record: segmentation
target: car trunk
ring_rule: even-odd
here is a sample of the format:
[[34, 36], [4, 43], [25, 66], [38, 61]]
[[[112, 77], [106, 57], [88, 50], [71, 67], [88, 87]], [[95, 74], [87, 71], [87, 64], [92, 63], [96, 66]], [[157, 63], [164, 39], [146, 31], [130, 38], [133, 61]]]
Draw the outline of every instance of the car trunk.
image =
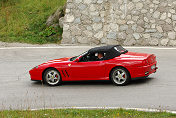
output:
[[132, 60], [139, 60], [143, 61], [144, 65], [149, 65], [155, 62], [156, 60], [156, 56], [153, 54], [142, 53], [132, 52], [128, 52], [119, 56], [122, 58], [124, 58]]

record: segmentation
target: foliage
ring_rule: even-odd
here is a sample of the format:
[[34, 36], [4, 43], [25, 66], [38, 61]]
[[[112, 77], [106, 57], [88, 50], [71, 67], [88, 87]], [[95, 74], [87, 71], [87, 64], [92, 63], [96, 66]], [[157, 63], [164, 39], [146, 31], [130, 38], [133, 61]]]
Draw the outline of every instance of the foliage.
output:
[[57, 10], [57, 9], [65, 4], [66, 0], [0, 0], [0, 41], [11, 42], [35, 43], [39, 44], [48, 43], [59, 43], [61, 39], [62, 29], [63, 28], [57, 27], [47, 27], [45, 23], [48, 17]]
[[16, 110], [18, 111], [0, 111], [0, 117], [3, 118], [40, 118], [176, 118], [176, 115], [174, 114], [163, 112], [145, 112], [132, 110], [116, 109], [106, 109], [100, 110], [102, 109], [97, 110], [75, 109], [52, 109], [50, 110], [39, 110], [33, 111], [29, 110], [23, 111]]

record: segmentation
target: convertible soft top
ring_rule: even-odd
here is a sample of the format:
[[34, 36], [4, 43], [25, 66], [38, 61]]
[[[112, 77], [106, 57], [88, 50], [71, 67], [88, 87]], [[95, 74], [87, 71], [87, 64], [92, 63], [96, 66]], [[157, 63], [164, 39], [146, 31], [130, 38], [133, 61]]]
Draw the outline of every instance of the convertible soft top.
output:
[[102, 53], [106, 53], [105, 58], [104, 56], [104, 60], [108, 60], [121, 55], [122, 54], [126, 53], [129, 51], [127, 50], [120, 45], [107, 45], [109, 46], [105, 46], [97, 47], [93, 48], [88, 51], [90, 53], [95, 53], [99, 52]]

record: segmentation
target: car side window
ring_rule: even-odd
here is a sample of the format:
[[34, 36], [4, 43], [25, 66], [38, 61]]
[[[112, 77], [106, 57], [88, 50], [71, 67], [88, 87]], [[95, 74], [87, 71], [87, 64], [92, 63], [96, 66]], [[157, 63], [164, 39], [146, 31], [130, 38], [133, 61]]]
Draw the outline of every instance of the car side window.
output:
[[89, 52], [89, 54], [87, 54], [81, 57], [79, 61], [80, 62], [87, 62], [92, 61], [92, 56]]
[[91, 53], [87, 54], [82, 57], [81, 57], [79, 62], [85, 62], [98, 61], [103, 61], [104, 59], [105, 53], [101, 53], [95, 52], [97, 53]]
[[80, 62], [87, 62], [88, 60], [87, 55], [85, 55], [81, 57], [79, 61]]
[[104, 52], [98, 52], [94, 55], [97, 57], [97, 61], [101, 61], [105, 60], [105, 57], [106, 53]]

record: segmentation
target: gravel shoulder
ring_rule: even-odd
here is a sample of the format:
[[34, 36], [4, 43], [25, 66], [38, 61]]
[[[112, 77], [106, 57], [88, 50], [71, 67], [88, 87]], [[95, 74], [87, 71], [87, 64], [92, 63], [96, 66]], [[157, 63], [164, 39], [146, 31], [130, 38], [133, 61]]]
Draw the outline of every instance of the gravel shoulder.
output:
[[[20, 43], [16, 42], [12, 43], [4, 42], [0, 41], [0, 48], [11, 47], [63, 47], [67, 48], [68, 46], [73, 48], [74, 47], [76, 48], [77, 47], [79, 48], [80, 46], [84, 47], [88, 48], [87, 47], [89, 48], [97, 46], [104, 46], [102, 45], [87, 45], [79, 44], [81, 45], [71, 44], [41, 44], [43, 45], [39, 44], [34, 44]], [[175, 49], [176, 47], [170, 46], [123, 46], [126, 47], [133, 47], [133, 48], [137, 47], [141, 48], [139, 47], [145, 48], [152, 47], [156, 48], [154, 47], [159, 48], [173, 48]]]
[[18, 42], [13, 43], [1, 42], [0, 40], [0, 46], [1, 48], [6, 47], [43, 47], [56, 46], [60, 46], [60, 44], [45, 44], [41, 45], [37, 44], [33, 44], [21, 43], [16, 43]]

